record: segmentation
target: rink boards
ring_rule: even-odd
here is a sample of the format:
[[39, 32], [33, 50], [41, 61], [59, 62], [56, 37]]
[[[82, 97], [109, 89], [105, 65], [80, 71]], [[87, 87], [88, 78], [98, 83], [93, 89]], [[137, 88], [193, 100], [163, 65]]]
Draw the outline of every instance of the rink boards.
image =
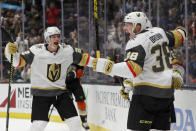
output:
[[[92, 131], [126, 131], [126, 123], [129, 104], [129, 101], [125, 101], [119, 94], [120, 86], [96, 85], [83, 85], [85, 93], [87, 99], [88, 119]], [[174, 125], [174, 129], [178, 131], [195, 131], [196, 121], [196, 91], [192, 90], [179, 90], [175, 92], [175, 108], [177, 120], [176, 124]], [[31, 107], [32, 99], [30, 87], [30, 84], [12, 84], [11, 96], [10, 107], [11, 105], [10, 113], [10, 117], [15, 118], [30, 119], [31, 115]], [[8, 84], [0, 84], [0, 117], [6, 117], [7, 106], [7, 102]], [[62, 122], [57, 113], [55, 109], [52, 113], [51, 121]]]

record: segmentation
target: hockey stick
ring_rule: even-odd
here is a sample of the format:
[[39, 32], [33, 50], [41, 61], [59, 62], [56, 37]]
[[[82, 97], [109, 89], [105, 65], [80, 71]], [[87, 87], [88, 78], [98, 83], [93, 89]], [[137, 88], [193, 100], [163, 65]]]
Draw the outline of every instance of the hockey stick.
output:
[[[6, 131], [8, 131], [9, 125], [9, 115], [10, 103], [11, 89], [12, 80], [13, 74], [13, 55], [11, 54], [10, 69], [9, 85], [8, 90], [8, 98], [7, 109], [6, 124]], [[9, 40], [8, 41], [14, 42], [12, 37], [11, 36], [5, 29], [1, 27], [2, 33], [5, 38], [6, 35]]]
[[97, 0], [94, 0], [94, 15], [95, 25], [96, 37], [96, 41], [97, 51], [96, 52], [97, 58], [100, 58], [100, 54], [99, 43], [99, 33], [98, 20], [98, 4]]
[[50, 120], [51, 115], [54, 109], [54, 105], [53, 104], [49, 114], [48, 119]]

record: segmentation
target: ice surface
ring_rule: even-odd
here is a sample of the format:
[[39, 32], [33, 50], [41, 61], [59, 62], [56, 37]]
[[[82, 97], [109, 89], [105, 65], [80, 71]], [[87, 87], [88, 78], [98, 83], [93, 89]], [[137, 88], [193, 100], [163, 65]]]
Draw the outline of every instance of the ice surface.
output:
[[[9, 131], [31, 131], [29, 130], [31, 123], [29, 119], [25, 120], [27, 119], [15, 119], [11, 118], [9, 121]], [[69, 131], [69, 130], [66, 124], [53, 122], [49, 122], [47, 126], [44, 131]], [[0, 118], [0, 131], [6, 131], [6, 118]]]

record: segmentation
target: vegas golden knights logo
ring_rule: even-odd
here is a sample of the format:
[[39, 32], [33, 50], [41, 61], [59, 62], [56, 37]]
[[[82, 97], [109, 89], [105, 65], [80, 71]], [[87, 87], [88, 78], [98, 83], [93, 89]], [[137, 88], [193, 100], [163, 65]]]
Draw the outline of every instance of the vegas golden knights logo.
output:
[[140, 13], [136, 13], [137, 16], [140, 17]]
[[47, 77], [50, 81], [54, 82], [58, 80], [60, 78], [61, 72], [61, 64], [48, 64], [47, 67]]

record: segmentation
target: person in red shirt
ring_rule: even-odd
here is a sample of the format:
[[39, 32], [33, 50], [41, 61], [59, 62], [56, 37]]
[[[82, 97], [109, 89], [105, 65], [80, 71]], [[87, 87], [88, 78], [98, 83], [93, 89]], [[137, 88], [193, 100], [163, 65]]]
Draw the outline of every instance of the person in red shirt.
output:
[[60, 22], [59, 11], [56, 7], [56, 4], [53, 2], [52, 1], [49, 5], [49, 9], [48, 7], [46, 13], [47, 21], [47, 25], [50, 26], [58, 26]]

